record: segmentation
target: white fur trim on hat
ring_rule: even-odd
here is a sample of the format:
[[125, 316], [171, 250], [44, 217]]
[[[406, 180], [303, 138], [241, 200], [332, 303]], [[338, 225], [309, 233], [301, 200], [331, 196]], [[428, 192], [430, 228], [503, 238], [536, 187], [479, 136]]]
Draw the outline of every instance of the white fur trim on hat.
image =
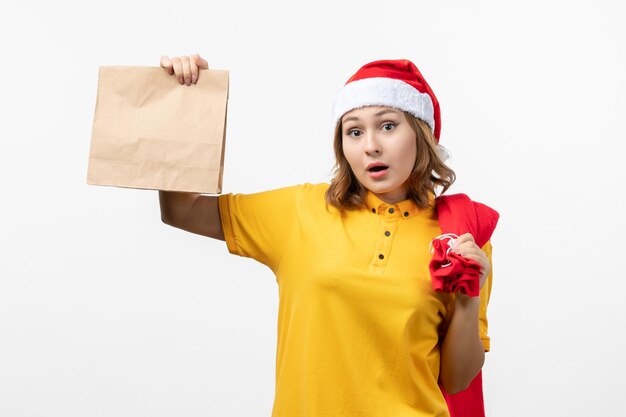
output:
[[403, 110], [426, 122], [434, 132], [434, 107], [431, 97], [427, 94], [421, 92], [406, 82], [392, 78], [374, 77], [353, 81], [347, 84], [337, 93], [333, 105], [333, 123], [338, 123], [342, 116], [351, 110], [368, 106], [386, 106]]

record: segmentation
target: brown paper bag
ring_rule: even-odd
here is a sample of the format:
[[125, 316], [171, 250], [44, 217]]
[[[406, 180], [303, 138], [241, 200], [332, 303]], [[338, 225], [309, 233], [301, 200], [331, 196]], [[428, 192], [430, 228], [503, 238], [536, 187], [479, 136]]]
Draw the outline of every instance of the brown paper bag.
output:
[[149, 189], [206, 193], [221, 193], [228, 91], [228, 72], [220, 70], [200, 70], [197, 84], [189, 86], [178, 84], [176, 77], [168, 74], [161, 67], [100, 67], [97, 97], [93, 126], [87, 177], [87, 184]]

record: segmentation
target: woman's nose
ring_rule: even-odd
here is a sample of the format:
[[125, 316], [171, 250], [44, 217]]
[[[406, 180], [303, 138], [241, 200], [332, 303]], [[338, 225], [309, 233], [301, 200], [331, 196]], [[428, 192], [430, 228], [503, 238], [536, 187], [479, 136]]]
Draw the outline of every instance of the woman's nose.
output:
[[367, 154], [380, 154], [382, 150], [380, 144], [376, 135], [374, 134], [368, 133], [370, 134], [366, 134], [365, 143], [365, 150]]

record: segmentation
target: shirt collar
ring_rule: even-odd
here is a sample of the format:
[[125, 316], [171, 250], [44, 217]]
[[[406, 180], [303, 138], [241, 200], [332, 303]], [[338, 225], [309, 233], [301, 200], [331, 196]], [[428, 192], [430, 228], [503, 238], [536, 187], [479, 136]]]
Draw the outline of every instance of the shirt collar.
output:
[[389, 214], [405, 218], [410, 218], [419, 214], [431, 214], [434, 212], [435, 200], [435, 196], [433, 192], [429, 190], [429, 207], [421, 210], [412, 199], [408, 199], [392, 204], [386, 203], [369, 190], [368, 189], [365, 200], [369, 211], [375, 214]]

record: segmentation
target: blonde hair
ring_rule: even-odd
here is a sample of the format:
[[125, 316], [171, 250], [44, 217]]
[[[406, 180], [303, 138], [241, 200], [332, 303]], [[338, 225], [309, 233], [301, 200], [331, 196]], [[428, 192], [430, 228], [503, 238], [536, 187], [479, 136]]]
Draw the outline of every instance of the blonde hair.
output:
[[[408, 113], [404, 112], [406, 118], [411, 128], [416, 134], [417, 154], [413, 169], [408, 179], [408, 193], [407, 197], [413, 200], [419, 208], [425, 208], [429, 206], [429, 193], [435, 193], [435, 187], [442, 187], [441, 195], [453, 184], [456, 178], [454, 171], [444, 164], [437, 151], [437, 142], [428, 124]], [[340, 120], [334, 132], [334, 148], [336, 162], [334, 168], [334, 177], [325, 194], [326, 206], [331, 205], [338, 209], [342, 214], [347, 210], [362, 207], [366, 208], [365, 197], [368, 191], [356, 178], [343, 152], [342, 139], [342, 124]]]

